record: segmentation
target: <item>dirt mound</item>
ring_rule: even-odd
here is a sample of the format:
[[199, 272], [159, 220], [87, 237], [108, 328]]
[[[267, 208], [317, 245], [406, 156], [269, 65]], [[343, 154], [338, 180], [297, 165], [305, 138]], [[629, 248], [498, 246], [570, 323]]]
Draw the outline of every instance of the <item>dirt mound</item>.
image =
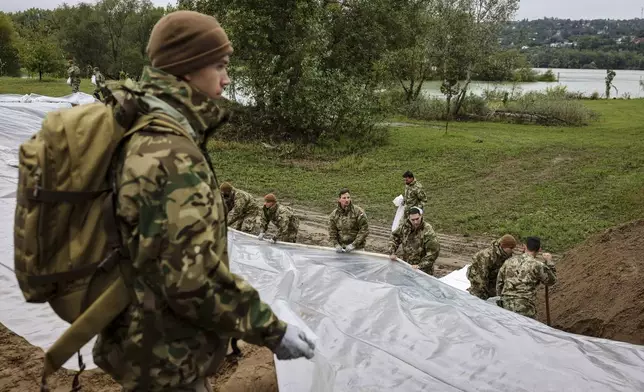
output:
[[[593, 236], [581, 245], [565, 254], [557, 264], [558, 283], [550, 289], [550, 303], [552, 326], [569, 332], [639, 344], [644, 344], [644, 285], [641, 281], [644, 277], [644, 220], [638, 220], [607, 230], [603, 233]], [[542, 294], [539, 319], [545, 322], [545, 302]]]
[[[239, 345], [243, 356], [226, 360], [215, 377], [210, 380], [215, 392], [223, 391], [230, 392], [274, 392], [278, 391], [272, 353], [268, 349], [244, 344], [240, 341]], [[26, 340], [7, 329], [4, 325], [0, 324], [0, 392], [35, 392], [40, 391], [40, 378], [44, 354], [42, 350], [29, 344]], [[81, 384], [83, 392], [118, 392], [122, 389], [107, 375], [97, 368], [81, 373]], [[51, 392], [66, 392], [70, 391], [75, 372], [63, 369], [47, 379]]]

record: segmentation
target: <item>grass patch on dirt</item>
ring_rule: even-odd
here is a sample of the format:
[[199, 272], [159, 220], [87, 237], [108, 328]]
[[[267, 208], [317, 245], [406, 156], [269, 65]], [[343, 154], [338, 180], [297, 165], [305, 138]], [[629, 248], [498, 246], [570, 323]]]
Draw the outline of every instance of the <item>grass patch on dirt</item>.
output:
[[[31, 93], [48, 96], [58, 97], [68, 95], [72, 93], [71, 86], [66, 85], [66, 79], [43, 78], [41, 82], [37, 77], [33, 78], [24, 78], [0, 77], [0, 94], [27, 94]], [[92, 94], [94, 90], [94, 85], [92, 85], [89, 79], [82, 79], [80, 89], [84, 93]]]
[[338, 160], [310, 158], [310, 164], [278, 157], [276, 153], [260, 145], [239, 145], [218, 141], [209, 145], [220, 181], [226, 180], [258, 195], [274, 191], [278, 197], [308, 207], [330, 212], [334, 205], [336, 191], [343, 187], [350, 187], [355, 203], [365, 208], [368, 216], [383, 224], [390, 223], [396, 211], [392, 199], [403, 192], [402, 172], [411, 169], [427, 191], [429, 200], [425, 215], [438, 231], [449, 233], [498, 235], [508, 231], [520, 237], [539, 234], [550, 251], [562, 251], [603, 229], [644, 215], [644, 100], [584, 101], [601, 116], [599, 121], [588, 127], [555, 127], [475, 122], [452, 123], [446, 136], [441, 123], [415, 123], [423, 126], [391, 127], [390, 144], [362, 155], [345, 157]]

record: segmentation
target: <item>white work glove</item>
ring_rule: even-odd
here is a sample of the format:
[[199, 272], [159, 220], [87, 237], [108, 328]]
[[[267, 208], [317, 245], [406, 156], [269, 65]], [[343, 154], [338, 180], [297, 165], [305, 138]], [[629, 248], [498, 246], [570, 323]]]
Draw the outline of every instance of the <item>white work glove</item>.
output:
[[277, 239], [274, 237], [270, 239], [270, 242], [273, 244], [277, 243]]
[[258, 238], [260, 241], [263, 240], [264, 236], [264, 232], [260, 232], [258, 236]]
[[336, 252], [339, 253], [343, 253], [344, 251], [344, 250], [341, 245], [336, 245], [335, 248]]
[[345, 249], [346, 252], [348, 253], [354, 250], [355, 248], [353, 244], [349, 244]]
[[283, 360], [297, 359], [303, 357], [310, 359], [314, 356], [315, 345], [312, 340], [307, 336], [305, 332], [301, 330], [296, 326], [288, 323], [284, 336], [274, 352], [278, 359]]

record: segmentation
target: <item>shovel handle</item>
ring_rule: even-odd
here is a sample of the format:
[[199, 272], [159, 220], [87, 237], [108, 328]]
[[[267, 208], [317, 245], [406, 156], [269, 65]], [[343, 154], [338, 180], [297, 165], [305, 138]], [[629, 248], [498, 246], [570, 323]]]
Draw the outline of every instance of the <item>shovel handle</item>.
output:
[[549, 291], [548, 286], [545, 286], [545, 295], [546, 309], [547, 325], [550, 326], [551, 326], [550, 306], [549, 305]]

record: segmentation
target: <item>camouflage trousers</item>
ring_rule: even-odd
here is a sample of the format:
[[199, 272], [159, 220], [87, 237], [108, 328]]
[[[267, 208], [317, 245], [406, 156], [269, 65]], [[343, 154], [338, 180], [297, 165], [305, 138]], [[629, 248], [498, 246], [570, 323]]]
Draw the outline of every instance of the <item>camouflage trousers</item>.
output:
[[[213, 392], [212, 386], [207, 378], [203, 378], [197, 380], [189, 385], [173, 387], [172, 391], [175, 392]], [[127, 392], [127, 389], [122, 389], [122, 392]]]
[[80, 88], [80, 80], [78, 81], [74, 81], [74, 79], [71, 83], [72, 91], [72, 93], [76, 93], [79, 92]]
[[279, 241], [284, 242], [296, 243], [297, 237], [297, 232], [289, 232], [283, 236], [278, 238]]
[[536, 307], [534, 303], [526, 299], [501, 297], [501, 299], [497, 301], [497, 305], [503, 308], [530, 318], [536, 319], [537, 312]]
[[234, 223], [232, 226], [236, 230], [255, 235], [259, 233], [259, 227], [260, 223], [259, 220], [259, 216], [255, 215], [250, 215], [245, 217], [245, 218]]
[[474, 281], [470, 281], [470, 286], [467, 290], [469, 293], [483, 300], [487, 300], [487, 299], [496, 295], [495, 290], [494, 291], [493, 295], [490, 296], [488, 293], [489, 291], [479, 283]]

